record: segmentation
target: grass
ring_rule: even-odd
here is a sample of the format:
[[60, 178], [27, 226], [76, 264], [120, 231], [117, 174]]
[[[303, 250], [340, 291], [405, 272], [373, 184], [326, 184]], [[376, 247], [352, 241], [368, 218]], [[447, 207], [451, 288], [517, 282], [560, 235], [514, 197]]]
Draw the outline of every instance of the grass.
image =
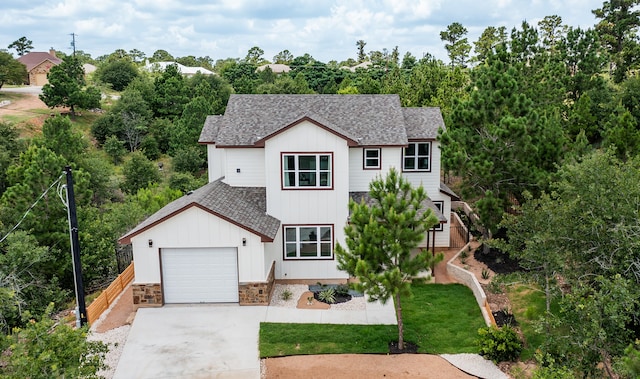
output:
[[[414, 284], [412, 288], [415, 297], [403, 299], [403, 316], [405, 327], [404, 340], [419, 344], [419, 353], [462, 353], [477, 352], [475, 341], [478, 329], [485, 326], [480, 310], [470, 289], [458, 284], [445, 285], [435, 284]], [[385, 354], [389, 352], [388, 343], [398, 339], [397, 325], [354, 325], [262, 323], [260, 328], [259, 347], [261, 357], [269, 357], [293, 355], [319, 354], [372, 353]]]
[[[536, 349], [542, 345], [546, 338], [545, 334], [536, 332], [536, 324], [540, 317], [544, 315], [546, 308], [545, 295], [541, 290], [522, 284], [507, 286], [507, 292], [511, 305], [512, 311], [526, 340], [525, 348], [520, 355], [522, 361], [533, 359]], [[558, 306], [555, 302], [551, 304], [551, 312], [558, 312]]]

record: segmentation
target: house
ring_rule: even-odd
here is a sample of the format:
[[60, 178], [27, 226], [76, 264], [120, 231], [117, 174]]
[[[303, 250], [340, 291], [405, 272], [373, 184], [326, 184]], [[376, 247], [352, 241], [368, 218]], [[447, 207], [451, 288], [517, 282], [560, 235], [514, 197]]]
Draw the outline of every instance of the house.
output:
[[267, 68], [269, 68], [274, 74], [287, 73], [291, 71], [291, 67], [285, 64], [265, 64], [258, 67], [257, 66], [257, 71], [259, 72], [263, 71]]
[[435, 211], [441, 222], [425, 239], [421, 246], [447, 247], [449, 243], [448, 221], [454, 193], [440, 182], [440, 152], [436, 133], [444, 124], [439, 108], [402, 108], [398, 95], [231, 95], [224, 115], [207, 116], [199, 141], [207, 145], [209, 183], [159, 210], [121, 238], [120, 243], [132, 245], [135, 264], [134, 303], [138, 306], [155, 306], [170, 303], [226, 302], [245, 304], [268, 304], [274, 281], [345, 281], [348, 275], [338, 269], [334, 251], [336, 243], [345, 244], [344, 228], [349, 218], [348, 199], [366, 200], [371, 180], [395, 167], [415, 186], [423, 185], [430, 198], [425, 204]]
[[343, 69], [348, 70], [352, 72], [356, 72], [359, 69], [363, 69], [365, 70], [370, 68], [373, 64], [373, 63], [369, 61], [365, 61], [351, 67], [347, 66], [342, 66], [339, 68]]
[[214, 75], [215, 73], [205, 68], [201, 67], [195, 67], [185, 66], [179, 63], [175, 62], [158, 62], [150, 63], [147, 61], [144, 67], [144, 69], [150, 72], [160, 71], [164, 71], [168, 65], [173, 65], [177, 66], [178, 72], [187, 77], [191, 77], [198, 73], [205, 75]]
[[56, 65], [62, 63], [62, 60], [56, 56], [55, 50], [52, 49], [48, 52], [30, 52], [16, 59], [25, 66], [28, 74], [27, 83], [34, 86], [42, 86], [48, 83], [47, 76], [51, 68]]

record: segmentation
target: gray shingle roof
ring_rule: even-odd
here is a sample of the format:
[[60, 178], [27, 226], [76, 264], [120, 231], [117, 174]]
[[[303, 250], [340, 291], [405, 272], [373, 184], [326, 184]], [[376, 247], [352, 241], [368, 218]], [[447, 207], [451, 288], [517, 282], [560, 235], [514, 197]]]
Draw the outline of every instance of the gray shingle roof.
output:
[[361, 146], [402, 146], [407, 144], [409, 138], [436, 138], [438, 127], [445, 127], [438, 108], [402, 108], [398, 95], [241, 95], [235, 94], [230, 97], [224, 116], [207, 118], [200, 139], [200, 143], [214, 143], [220, 146], [252, 146], [306, 117]]
[[406, 131], [409, 139], [436, 139], [439, 128], [445, 129], [445, 126], [440, 109], [433, 107], [424, 107], [422, 108], [402, 108], [406, 125]]
[[[422, 210], [427, 209], [431, 209], [434, 213], [435, 216], [439, 218], [440, 223], [446, 223], [447, 219], [442, 213], [434, 204], [428, 196], [422, 203]], [[363, 201], [370, 206], [374, 204], [375, 200], [370, 196], [369, 192], [350, 192], [350, 198], [359, 203]]]
[[222, 182], [221, 178], [202, 187], [170, 203], [152, 215], [129, 232], [120, 238], [120, 243], [129, 243], [131, 238], [180, 212], [193, 206], [197, 206], [213, 214], [252, 232], [260, 236], [265, 240], [272, 241], [275, 237], [280, 226], [280, 221], [266, 213], [266, 189], [262, 187], [232, 187]]
[[440, 182], [440, 191], [445, 194], [452, 198], [452, 200], [460, 200], [460, 197], [451, 189], [445, 184], [442, 182]]

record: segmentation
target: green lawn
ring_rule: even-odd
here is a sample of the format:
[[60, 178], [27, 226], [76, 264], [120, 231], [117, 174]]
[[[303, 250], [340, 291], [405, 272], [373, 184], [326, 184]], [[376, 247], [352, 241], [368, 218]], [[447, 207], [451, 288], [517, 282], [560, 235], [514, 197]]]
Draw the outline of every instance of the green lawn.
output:
[[[475, 341], [478, 329], [485, 326], [480, 310], [470, 289], [460, 284], [443, 285], [435, 284], [413, 284], [414, 297], [410, 299], [403, 299], [403, 309], [405, 328], [405, 340], [418, 344], [420, 353], [462, 353], [477, 352]], [[353, 325], [262, 323], [260, 330], [260, 357], [314, 354], [374, 353], [387, 353], [389, 341], [397, 341], [397, 327], [393, 325]]]
[[[520, 359], [524, 361], [534, 358], [535, 350], [543, 344], [546, 338], [545, 334], [536, 332], [536, 323], [540, 317], [544, 315], [546, 307], [545, 296], [543, 292], [530, 286], [520, 285], [507, 286], [507, 294], [511, 303], [512, 312], [526, 340], [526, 348], [521, 352]], [[552, 302], [550, 310], [554, 313], [558, 311], [558, 306], [556, 302]]]

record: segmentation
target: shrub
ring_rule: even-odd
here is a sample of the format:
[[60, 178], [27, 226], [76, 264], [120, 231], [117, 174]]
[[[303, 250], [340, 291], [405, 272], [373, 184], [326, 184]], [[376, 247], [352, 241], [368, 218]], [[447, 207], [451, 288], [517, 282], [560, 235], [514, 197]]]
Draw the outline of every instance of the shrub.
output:
[[339, 295], [348, 295], [349, 293], [350, 288], [349, 287], [347, 284], [341, 284], [336, 287], [336, 293]]
[[487, 278], [488, 280], [490, 276], [490, 272], [487, 269], [483, 268], [482, 271], [481, 275], [483, 279], [487, 280]]
[[281, 294], [280, 296], [282, 300], [287, 301], [291, 299], [293, 295], [291, 291], [289, 289], [285, 289]]
[[330, 287], [325, 289], [318, 293], [318, 299], [323, 302], [329, 304], [333, 304], [336, 302], [335, 297], [335, 289], [332, 287]]
[[495, 362], [510, 361], [517, 359], [522, 349], [522, 343], [514, 329], [508, 326], [500, 328], [493, 327], [482, 328], [478, 330], [479, 337], [477, 341], [481, 355]]

